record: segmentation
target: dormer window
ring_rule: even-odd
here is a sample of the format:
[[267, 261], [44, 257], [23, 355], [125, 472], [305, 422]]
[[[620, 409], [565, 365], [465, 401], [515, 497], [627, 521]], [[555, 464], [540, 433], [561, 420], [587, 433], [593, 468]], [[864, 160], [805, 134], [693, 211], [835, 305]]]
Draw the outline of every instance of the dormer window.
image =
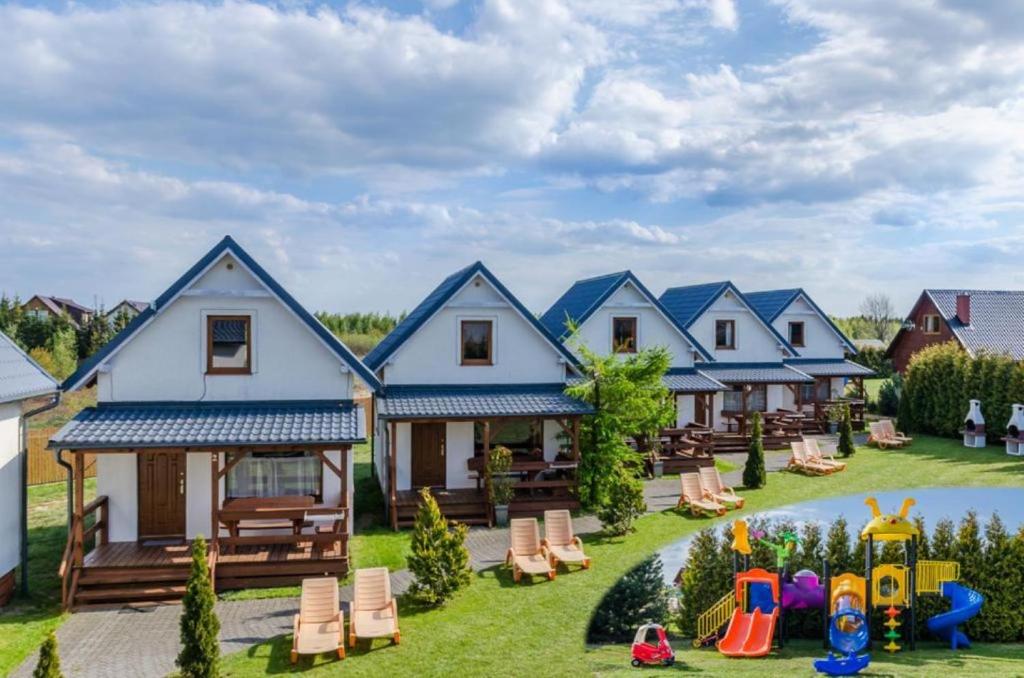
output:
[[251, 346], [252, 340], [250, 316], [207, 316], [207, 374], [251, 374]]
[[805, 347], [805, 323], [801, 321], [799, 322], [789, 322], [789, 343], [795, 347]]
[[638, 319], [635, 317], [612, 317], [612, 351], [615, 353], [636, 353], [638, 344]]
[[486, 366], [493, 365], [493, 322], [489, 320], [462, 320], [461, 325], [461, 365], [468, 366]]
[[923, 317], [923, 332], [926, 334], [940, 334], [940, 316], [935, 314], [930, 314]]
[[736, 338], [735, 333], [735, 320], [717, 320], [715, 327], [715, 345], [716, 349], [733, 350], [736, 346], [735, 342]]

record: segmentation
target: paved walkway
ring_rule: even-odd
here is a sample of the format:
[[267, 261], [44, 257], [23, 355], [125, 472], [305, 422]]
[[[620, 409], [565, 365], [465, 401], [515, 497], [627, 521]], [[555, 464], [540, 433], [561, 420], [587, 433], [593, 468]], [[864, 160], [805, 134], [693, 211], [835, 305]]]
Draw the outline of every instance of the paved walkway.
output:
[[[63, 672], [74, 678], [152, 678], [165, 676], [175, 670], [174, 661], [178, 652], [180, 605], [171, 604], [129, 608], [101, 609], [77, 612], [57, 632]], [[291, 633], [293, 616], [298, 610], [298, 600], [293, 598], [239, 601], [218, 601], [216, 610], [221, 623], [221, 645], [223, 655], [241, 651], [280, 635]], [[472, 528], [467, 539], [473, 570], [480, 571], [503, 563], [509, 537], [507, 529]], [[644, 492], [649, 512], [658, 512], [675, 507], [679, 496], [679, 481], [675, 476], [644, 482]], [[740, 486], [745, 453], [719, 454], [718, 458], [734, 464], [738, 468], [722, 476], [726, 484]], [[595, 515], [574, 518], [574, 528], [578, 534], [594, 533], [602, 529]], [[392, 589], [395, 594], [404, 593], [413, 579], [407, 569], [392, 574]], [[766, 453], [767, 471], [777, 471], [785, 467], [788, 454], [781, 452]], [[33, 656], [11, 675], [17, 678], [30, 678], [37, 658]], [[351, 601], [352, 586], [341, 588], [341, 600]]]

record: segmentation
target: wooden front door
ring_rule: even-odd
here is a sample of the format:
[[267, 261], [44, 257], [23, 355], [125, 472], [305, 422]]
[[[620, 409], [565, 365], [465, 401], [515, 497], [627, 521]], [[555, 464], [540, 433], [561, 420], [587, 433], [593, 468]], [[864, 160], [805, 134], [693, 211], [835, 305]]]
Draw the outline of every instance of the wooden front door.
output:
[[694, 423], [703, 426], [709, 426], [707, 400], [704, 394], [694, 394]]
[[138, 453], [138, 539], [161, 537], [184, 537], [186, 532], [186, 455], [181, 453], [161, 452]]
[[412, 423], [411, 428], [411, 484], [414, 489], [424, 487], [444, 487], [446, 483], [445, 458], [445, 433], [446, 427], [444, 423]]

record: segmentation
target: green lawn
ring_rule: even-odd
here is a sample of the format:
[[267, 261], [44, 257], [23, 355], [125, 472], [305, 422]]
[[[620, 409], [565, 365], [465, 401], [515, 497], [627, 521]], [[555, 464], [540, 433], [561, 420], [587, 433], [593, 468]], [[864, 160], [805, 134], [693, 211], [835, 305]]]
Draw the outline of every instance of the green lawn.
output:
[[[57, 575], [60, 558], [66, 542], [67, 498], [65, 483], [55, 483], [29, 487], [29, 573], [30, 593], [28, 597], [17, 596], [10, 606], [0, 611], [0, 675], [6, 675], [15, 668], [30, 654], [36, 650], [47, 633], [58, 626], [64, 617], [60, 608], [60, 581]], [[87, 479], [86, 484], [86, 502], [95, 497], [95, 479]]]
[[[632, 535], [611, 539], [596, 535], [586, 537], [588, 554], [595, 560], [592, 570], [561, 574], [556, 581], [513, 586], [509, 572], [501, 567], [476, 574], [472, 585], [443, 610], [422, 610], [401, 602], [402, 645], [392, 648], [382, 641], [353, 650], [341, 666], [326, 658], [300, 661], [299, 670], [312, 676], [341, 670], [350, 675], [377, 675], [459, 673], [465, 675], [580, 675], [630, 671], [626, 646], [587, 648], [584, 640], [590, 617], [605, 592], [624, 574], [652, 552], [713, 522], [668, 511], [643, 517]], [[885, 452], [860, 447], [846, 472], [822, 478], [810, 478], [788, 473], [770, 473], [767, 488], [743, 491], [748, 507], [718, 522], [757, 511], [821, 497], [928, 486], [1024, 486], [1024, 464], [994, 448], [983, 451], [967, 450], [956, 441], [919, 436], [911, 450]], [[921, 651], [892, 658], [881, 657], [874, 675], [934, 675], [943, 671], [961, 675], [1024, 673], [1024, 664], [1010, 666], [1006, 662], [1024, 660], [1024, 646], [981, 646], [970, 652]], [[819, 644], [797, 645], [767, 660], [725, 661], [712, 650], [693, 651], [685, 641], [675, 640], [685, 667], [711, 675], [811, 675], [810, 658], [822, 655]], [[226, 658], [225, 673], [233, 677], [293, 671], [288, 663], [289, 637], [283, 637]]]

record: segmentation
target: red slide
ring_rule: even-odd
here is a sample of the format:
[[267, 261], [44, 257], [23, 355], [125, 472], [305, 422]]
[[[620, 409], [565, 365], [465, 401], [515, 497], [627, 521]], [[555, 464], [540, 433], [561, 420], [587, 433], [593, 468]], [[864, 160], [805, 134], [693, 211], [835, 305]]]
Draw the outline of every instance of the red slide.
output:
[[740, 657], [756, 657], [768, 655], [771, 650], [775, 625], [778, 613], [778, 608], [767, 615], [759, 609], [755, 609], [753, 613], [744, 613], [738, 607], [734, 612], [725, 636], [717, 644], [718, 651], [727, 656]]

